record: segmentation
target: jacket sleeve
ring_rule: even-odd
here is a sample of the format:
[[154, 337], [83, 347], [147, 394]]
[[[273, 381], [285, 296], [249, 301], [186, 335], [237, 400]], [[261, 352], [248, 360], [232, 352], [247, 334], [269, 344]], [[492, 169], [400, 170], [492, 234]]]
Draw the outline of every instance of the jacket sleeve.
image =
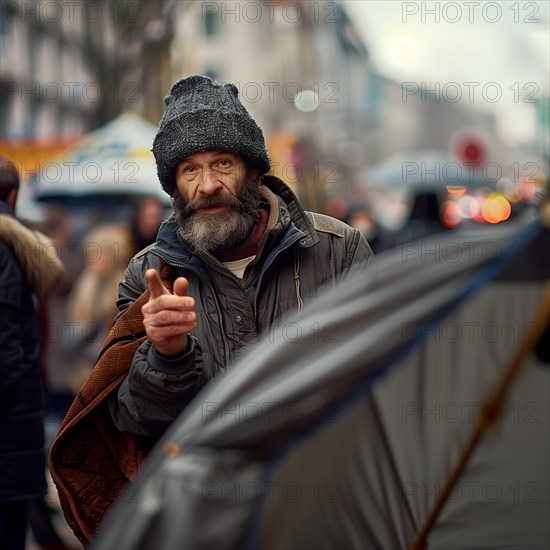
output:
[[351, 276], [365, 271], [374, 260], [375, 258], [374, 254], [368, 242], [362, 233], [356, 229], [352, 229], [351, 235], [347, 236], [347, 254], [343, 272], [341, 277], [340, 282]]
[[342, 221], [326, 215], [308, 212], [308, 216], [319, 236], [325, 241], [324, 245], [336, 258], [337, 271], [335, 275], [335, 282], [339, 284], [345, 281], [351, 276], [364, 273], [374, 259], [374, 254], [367, 240], [359, 230], [348, 225]]
[[22, 274], [11, 251], [5, 243], [0, 242], [0, 420], [5, 416], [5, 412], [10, 409], [11, 397], [15, 394], [14, 390], [21, 378], [23, 365], [23, 355], [20, 312], [21, 293], [22, 289], [21, 282]]
[[[145, 340], [135, 353], [127, 376], [117, 390], [108, 397], [108, 404], [113, 422], [120, 431], [131, 434], [159, 438], [193, 398], [207, 381], [203, 375], [202, 353], [199, 344], [193, 335], [189, 335], [186, 349], [178, 356], [168, 357], [158, 354], [149, 340]], [[115, 320], [122, 314], [145, 289], [145, 272], [150, 266], [145, 258], [134, 258], [127, 268], [124, 281], [120, 284], [117, 305], [120, 311]]]
[[202, 378], [201, 373], [202, 367], [201, 352], [195, 337], [189, 336], [187, 348], [180, 355], [173, 357], [165, 357], [158, 354], [147, 339], [138, 349], [127, 376], [119, 388], [109, 399], [109, 406], [114, 423], [120, 431], [137, 435], [159, 438], [173, 422], [198, 392], [206, 380], [201, 383]]

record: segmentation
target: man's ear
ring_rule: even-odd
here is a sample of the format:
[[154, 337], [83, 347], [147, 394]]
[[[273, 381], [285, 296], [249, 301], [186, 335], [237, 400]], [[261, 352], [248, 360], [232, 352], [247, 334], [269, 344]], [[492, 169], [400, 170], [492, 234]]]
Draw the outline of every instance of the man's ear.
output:
[[261, 179], [259, 170], [255, 169], [250, 172], [250, 176], [259, 186], [261, 183]]

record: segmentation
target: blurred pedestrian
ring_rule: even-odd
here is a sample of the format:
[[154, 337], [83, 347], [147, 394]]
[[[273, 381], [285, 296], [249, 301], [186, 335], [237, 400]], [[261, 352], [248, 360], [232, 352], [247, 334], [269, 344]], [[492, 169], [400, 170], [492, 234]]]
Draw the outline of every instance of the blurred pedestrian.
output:
[[[288, 314], [299, 310], [319, 293], [344, 281], [352, 273], [365, 271], [373, 256], [369, 244], [361, 233], [336, 219], [304, 210], [290, 188], [277, 177], [269, 176], [270, 163], [262, 132], [238, 99], [237, 88], [232, 84], [221, 85], [204, 76], [192, 76], [175, 83], [165, 101], [165, 111], [153, 145], [161, 186], [171, 196], [174, 214], [161, 226], [155, 244], [132, 258], [119, 289], [118, 307], [121, 312], [110, 335], [108, 347], [82, 391], [87, 397], [74, 403], [50, 454], [51, 471], [63, 497], [68, 520], [83, 541], [93, 532], [124, 481], [132, 475], [147, 446], [156, 441], [208, 381], [238, 361], [259, 338]], [[64, 464], [59, 459], [73, 444], [82, 458], [91, 453], [103, 462], [91, 468], [86, 464]], [[76, 497], [75, 487], [87, 487], [90, 505]], [[111, 473], [103, 485], [97, 475], [108, 468]], [[94, 407], [94, 422], [84, 420]], [[98, 405], [110, 392], [104, 407]], [[106, 415], [99, 425], [97, 419], [101, 413]]]
[[[65, 314], [67, 296], [81, 267], [81, 261], [75, 253], [70, 220], [61, 204], [50, 203], [44, 207], [45, 218], [42, 223], [36, 224], [36, 228], [42, 231], [50, 241], [49, 249], [56, 251], [63, 262], [64, 276], [52, 290], [38, 300], [37, 309], [40, 341], [44, 396], [45, 428], [45, 454], [49, 454], [49, 446], [57, 433], [61, 422], [74, 398], [73, 394], [67, 387], [68, 375], [68, 366], [71, 362], [63, 346], [62, 331], [68, 326]], [[58, 532], [54, 517], [59, 511], [55, 505], [56, 492], [49, 480], [47, 496], [37, 497], [29, 501], [28, 517], [33, 539], [33, 545], [44, 550], [70, 550]], [[46, 479], [50, 480], [49, 472], [46, 472]]]
[[46, 491], [45, 472], [44, 425], [42, 375], [38, 327], [34, 296], [45, 296], [62, 277], [63, 270], [61, 261], [51, 250], [45, 237], [36, 231], [31, 231], [13, 216], [19, 188], [19, 175], [13, 163], [0, 156], [0, 547], [4, 550], [24, 550], [26, 537], [28, 506], [30, 499], [42, 498]]
[[131, 226], [132, 238], [134, 246], [133, 255], [141, 250], [154, 243], [160, 226], [164, 218], [164, 206], [158, 198], [154, 197], [145, 197], [140, 199], [137, 205]]
[[71, 329], [65, 336], [66, 345], [72, 353], [72, 361], [68, 384], [75, 395], [88, 376], [93, 366], [102, 343], [110, 328], [117, 310], [116, 303], [119, 282], [124, 278], [124, 272], [133, 248], [129, 231], [120, 225], [112, 224], [102, 224], [91, 229], [84, 237], [81, 244], [81, 251], [86, 260], [84, 268], [76, 280], [67, 301], [67, 319]]
[[405, 243], [432, 236], [442, 232], [449, 231], [449, 228], [443, 223], [441, 215], [441, 205], [443, 201], [443, 197], [440, 192], [432, 191], [420, 191], [415, 193], [412, 199], [412, 206], [407, 220], [404, 226], [394, 234], [394, 244], [397, 246]]
[[84, 264], [73, 229], [70, 219], [65, 209], [59, 204], [48, 204], [45, 208], [45, 221], [43, 225], [43, 231], [51, 240], [63, 261], [65, 272], [65, 276], [61, 282], [42, 302], [45, 317], [43, 326], [42, 350], [46, 380], [46, 413], [48, 421], [47, 428], [53, 429], [55, 423], [58, 427], [74, 397], [73, 392], [68, 385], [71, 361], [71, 357], [66, 348], [64, 336], [70, 328], [66, 304], [74, 284], [83, 268]]

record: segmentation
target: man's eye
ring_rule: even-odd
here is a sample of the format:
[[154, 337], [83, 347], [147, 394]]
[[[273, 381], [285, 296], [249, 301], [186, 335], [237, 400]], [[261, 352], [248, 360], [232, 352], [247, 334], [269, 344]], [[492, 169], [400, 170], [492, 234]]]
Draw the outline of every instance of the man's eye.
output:
[[229, 160], [227, 159], [223, 159], [218, 162], [218, 166], [219, 166], [222, 168], [226, 168], [230, 167], [231, 164]]
[[188, 166], [184, 168], [183, 171], [184, 174], [190, 174], [194, 173], [195, 169], [193, 166]]

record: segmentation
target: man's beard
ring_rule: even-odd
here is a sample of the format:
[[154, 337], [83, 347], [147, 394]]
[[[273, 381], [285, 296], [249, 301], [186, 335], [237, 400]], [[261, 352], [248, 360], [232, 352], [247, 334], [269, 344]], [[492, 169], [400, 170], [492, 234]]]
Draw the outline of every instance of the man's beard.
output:
[[[197, 253], [213, 252], [235, 248], [241, 244], [251, 232], [258, 219], [262, 195], [257, 181], [246, 176], [236, 189], [236, 195], [223, 191], [188, 202], [176, 187], [172, 200], [172, 204], [178, 226], [177, 230], [179, 237]], [[222, 212], [207, 214], [203, 214], [197, 211], [203, 208], [211, 208], [225, 205], [229, 209]]]

